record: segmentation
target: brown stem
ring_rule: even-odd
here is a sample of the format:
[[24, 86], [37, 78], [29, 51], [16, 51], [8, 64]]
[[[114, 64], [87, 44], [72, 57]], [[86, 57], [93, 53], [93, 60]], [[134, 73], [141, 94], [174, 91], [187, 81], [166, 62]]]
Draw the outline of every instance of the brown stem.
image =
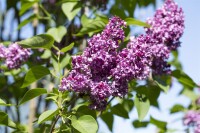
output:
[[50, 133], [53, 133], [54, 129], [55, 126], [60, 117], [60, 115], [57, 115], [55, 119], [55, 121], [53, 121], [53, 122], [50, 129]]

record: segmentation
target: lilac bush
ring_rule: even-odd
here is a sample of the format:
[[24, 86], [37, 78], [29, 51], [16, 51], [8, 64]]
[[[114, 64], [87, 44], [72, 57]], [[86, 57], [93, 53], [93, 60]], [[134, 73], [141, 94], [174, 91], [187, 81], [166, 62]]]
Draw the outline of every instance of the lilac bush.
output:
[[167, 60], [169, 57], [171, 50], [175, 50], [175, 44], [178, 44], [184, 28], [183, 13], [181, 7], [179, 10], [177, 5], [171, 0], [167, 0], [162, 8], [156, 11], [156, 13], [154, 17], [148, 20], [148, 22], [151, 26], [150, 28], [146, 28], [146, 35], [141, 35], [136, 38], [132, 37], [126, 48], [125, 47], [122, 51], [116, 52], [120, 42], [123, 42], [125, 36], [124, 34], [123, 27], [127, 27], [126, 26], [125, 22], [118, 17], [112, 17], [102, 33], [93, 36], [88, 42], [88, 47], [84, 51], [82, 55], [78, 56], [74, 56], [72, 61], [73, 69], [68, 76], [62, 79], [60, 87], [60, 91], [69, 90], [73, 90], [73, 91], [90, 95], [92, 102], [93, 100], [92, 108], [99, 110], [105, 109], [106, 105], [106, 99], [111, 96], [117, 96], [122, 97], [126, 95], [128, 91], [128, 82], [133, 79], [141, 80], [143, 79], [147, 79], [151, 72], [158, 75], [170, 73], [170, 65], [167, 64]]

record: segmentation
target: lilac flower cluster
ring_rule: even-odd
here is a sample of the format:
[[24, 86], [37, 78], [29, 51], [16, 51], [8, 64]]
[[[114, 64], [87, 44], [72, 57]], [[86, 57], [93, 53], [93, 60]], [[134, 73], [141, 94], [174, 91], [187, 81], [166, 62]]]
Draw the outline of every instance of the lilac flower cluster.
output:
[[162, 43], [168, 46], [168, 48], [174, 50], [180, 45], [180, 41], [179, 40], [183, 33], [184, 29], [184, 14], [182, 8], [179, 8], [177, 4], [172, 0], [165, 0], [165, 2], [162, 8], [158, 9], [155, 14], [153, 18], [148, 19], [147, 24], [148, 22], [151, 26], [151, 28], [147, 28], [146, 31], [147, 34], [151, 34], [152, 38], [159, 42], [156, 43]]
[[68, 76], [62, 79], [60, 87], [60, 90], [72, 90], [76, 92], [87, 94], [89, 94], [91, 98], [93, 104], [90, 106], [93, 108], [99, 110], [105, 109], [107, 103], [106, 100], [109, 96], [111, 96], [113, 92], [111, 88], [112, 84], [110, 80], [111, 76], [111, 70], [116, 67], [117, 54], [117, 49], [119, 45], [120, 41], [123, 41], [125, 37], [123, 29], [126, 26], [124, 21], [122, 20], [118, 17], [114, 17], [109, 20], [109, 22], [101, 34], [94, 35], [88, 42], [88, 47], [84, 50], [83, 54], [78, 56], [74, 56], [72, 61], [73, 69]]
[[5, 60], [5, 64], [7, 65], [8, 69], [15, 69], [20, 67], [29, 57], [31, 53], [30, 54], [30, 49], [26, 49], [21, 47], [21, 46], [16, 43], [10, 44], [8, 48], [4, 46], [1, 43], [0, 46], [0, 59]]
[[[141, 80], [147, 78], [151, 72], [158, 75], [170, 73], [170, 66], [166, 63], [169, 56], [171, 50], [175, 50], [174, 44], [178, 42], [183, 32], [184, 27], [183, 20], [183, 14], [182, 9], [178, 9], [178, 6], [171, 0], [166, 0], [164, 6], [160, 9], [156, 11], [156, 15], [148, 21], [152, 28], [146, 28], [146, 35], [141, 35], [136, 38], [132, 37], [126, 48], [121, 51], [117, 51], [119, 43], [123, 41], [125, 36], [124, 34], [123, 27], [126, 27], [125, 22], [118, 17], [112, 17], [102, 33], [93, 36], [88, 42], [88, 47], [84, 51], [82, 55], [77, 56], [73, 57], [72, 66], [73, 64], [73, 69], [68, 76], [62, 79], [61, 84], [59, 88], [62, 91], [69, 90], [90, 95], [92, 103], [91, 107], [94, 109], [101, 110], [105, 109], [107, 102], [106, 100], [111, 96], [117, 96], [122, 97], [126, 95], [128, 91], [128, 82], [133, 79], [137, 79]], [[172, 25], [179, 25], [178, 29], [174, 28], [170, 29], [164, 29], [166, 25], [169, 27]], [[161, 30], [157, 29], [161, 28]]]
[[183, 120], [184, 125], [191, 126], [195, 127], [194, 128], [194, 132], [196, 133], [200, 133], [200, 112], [198, 111], [191, 110], [187, 112], [184, 118], [184, 122]]

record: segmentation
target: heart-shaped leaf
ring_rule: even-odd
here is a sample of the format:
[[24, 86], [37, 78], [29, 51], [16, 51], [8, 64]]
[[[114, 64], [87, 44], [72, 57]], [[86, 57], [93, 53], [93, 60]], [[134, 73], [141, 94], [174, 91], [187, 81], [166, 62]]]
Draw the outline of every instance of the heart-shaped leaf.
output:
[[63, 37], [67, 32], [66, 28], [64, 26], [60, 26], [56, 28], [50, 28], [47, 32], [47, 34], [51, 35], [55, 40], [56, 42], [60, 43]]

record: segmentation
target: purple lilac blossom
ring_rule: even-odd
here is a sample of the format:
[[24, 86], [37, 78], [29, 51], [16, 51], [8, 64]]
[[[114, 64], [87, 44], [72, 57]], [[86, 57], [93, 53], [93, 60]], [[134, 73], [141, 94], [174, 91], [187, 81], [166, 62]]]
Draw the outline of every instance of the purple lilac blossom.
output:
[[195, 127], [194, 128], [194, 132], [196, 133], [200, 133], [200, 112], [198, 111], [191, 110], [187, 112], [185, 116], [183, 121], [184, 125], [191, 126]]
[[90, 96], [92, 103], [91, 108], [99, 110], [101, 110], [105, 109], [107, 101], [106, 100], [110, 96], [112, 95], [110, 79], [109, 79], [111, 75], [111, 69], [115, 68], [116, 66], [117, 54], [117, 48], [119, 47], [119, 43], [123, 41], [125, 37], [123, 29], [126, 25], [125, 22], [118, 17], [114, 17], [109, 20], [109, 22], [101, 34], [94, 35], [88, 42], [88, 47], [84, 50], [83, 54], [78, 56], [74, 56], [72, 61], [73, 69], [69, 74], [68, 77], [63, 78], [60, 85], [59, 90], [63, 91], [66, 90], [73, 90], [73, 91], [87, 94]]
[[74, 56], [72, 62], [73, 66], [73, 70], [70, 72], [68, 77], [63, 78], [61, 84], [59, 88], [61, 91], [68, 90], [72, 90], [76, 92], [84, 93], [89, 95], [92, 102], [91, 108], [99, 110], [104, 110], [107, 104], [107, 99], [110, 95], [122, 97], [126, 95], [128, 91], [128, 82], [133, 79], [140, 80], [146, 79], [151, 72], [156, 75], [167, 74], [171, 73], [170, 67], [167, 63], [171, 50], [176, 50], [177, 46], [179, 46], [175, 44], [180, 44], [179, 40], [183, 32], [184, 27], [183, 20], [183, 12], [181, 8], [179, 10], [177, 5], [171, 0], [166, 0], [164, 5], [161, 9], [157, 10], [155, 16], [151, 19], [148, 20], [148, 22], [151, 26], [151, 28], [146, 28], [146, 35], [141, 35], [135, 38], [131, 38], [131, 40], [128, 44], [126, 48], [118, 52], [117, 49], [119, 47], [119, 43], [123, 41], [125, 36], [124, 34], [123, 27], [126, 27], [125, 22], [118, 17], [112, 17], [102, 33], [93, 36], [88, 42], [88, 47], [84, 51], [82, 55], [78, 56]]
[[16, 43], [14, 43], [12, 44], [8, 46], [10, 47], [6, 48], [5, 53], [5, 63], [9, 69], [15, 69], [20, 67], [30, 56], [30, 49], [27, 49], [23, 48]]
[[177, 4], [172, 0], [165, 0], [165, 2], [163, 6], [160, 9], [156, 10], [156, 12], [153, 18], [148, 19], [147, 23], [151, 25], [151, 27], [150, 28], [146, 28], [146, 33], [152, 36], [152, 38], [156, 40], [161, 44], [164, 44], [172, 50], [178, 49], [176, 48], [181, 45], [179, 40], [183, 33], [184, 29], [184, 14], [182, 8], [179, 8]]

